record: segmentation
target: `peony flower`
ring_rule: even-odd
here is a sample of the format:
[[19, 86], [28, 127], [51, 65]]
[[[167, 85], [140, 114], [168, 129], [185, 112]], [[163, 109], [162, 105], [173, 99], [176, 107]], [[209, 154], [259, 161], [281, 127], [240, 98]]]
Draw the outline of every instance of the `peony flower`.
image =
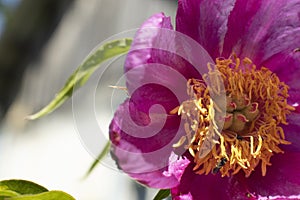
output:
[[153, 188], [171, 189], [172, 199], [261, 199], [271, 196], [276, 196], [280, 199], [299, 198], [300, 190], [300, 133], [299, 121], [300, 85], [296, 83], [300, 75], [300, 1], [278, 0], [253, 1], [233, 0], [228, 1], [188, 0], [179, 0], [176, 21], [176, 31], [173, 30], [170, 18], [159, 12], [146, 20], [137, 33], [125, 63], [126, 84], [130, 97], [118, 107], [110, 126], [110, 138], [112, 142], [112, 155], [121, 170], [140, 183]]

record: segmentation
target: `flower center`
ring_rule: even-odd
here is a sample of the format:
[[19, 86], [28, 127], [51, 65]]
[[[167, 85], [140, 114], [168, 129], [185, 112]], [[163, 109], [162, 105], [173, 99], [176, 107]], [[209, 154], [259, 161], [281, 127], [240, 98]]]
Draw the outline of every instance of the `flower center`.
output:
[[[266, 166], [271, 165], [270, 160], [271, 156], [275, 153], [283, 153], [279, 146], [281, 144], [290, 144], [285, 138], [284, 132], [280, 125], [282, 124], [286, 125], [286, 115], [291, 113], [295, 109], [287, 104], [288, 92], [288, 87], [285, 83], [281, 82], [277, 76], [268, 69], [263, 67], [258, 70], [249, 58], [244, 58], [242, 61], [233, 54], [230, 58], [226, 59], [217, 58], [214, 66], [208, 65], [210, 71], [203, 76], [203, 80], [190, 79], [187, 84], [189, 94], [191, 98], [183, 103], [171, 112], [180, 114], [185, 122], [184, 126], [186, 134], [172, 147], [184, 146], [194, 158], [195, 165], [194, 169], [197, 174], [221, 173], [222, 176], [230, 176], [236, 174], [241, 170], [243, 170], [247, 178], [257, 166], [261, 164], [262, 175], [266, 176]], [[223, 91], [218, 80], [223, 80], [224, 87]], [[226, 99], [221, 97], [222, 92], [226, 94]], [[225, 107], [219, 106], [226, 100]], [[207, 85], [207, 82], [214, 84]]]

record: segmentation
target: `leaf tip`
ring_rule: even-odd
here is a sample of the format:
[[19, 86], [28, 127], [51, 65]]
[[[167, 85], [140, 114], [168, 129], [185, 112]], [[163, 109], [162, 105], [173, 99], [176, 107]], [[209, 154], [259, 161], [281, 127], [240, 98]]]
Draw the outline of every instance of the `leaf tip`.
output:
[[31, 121], [38, 119], [40, 117], [39, 114], [40, 113], [33, 113], [35, 114], [28, 115], [24, 117], [24, 120]]

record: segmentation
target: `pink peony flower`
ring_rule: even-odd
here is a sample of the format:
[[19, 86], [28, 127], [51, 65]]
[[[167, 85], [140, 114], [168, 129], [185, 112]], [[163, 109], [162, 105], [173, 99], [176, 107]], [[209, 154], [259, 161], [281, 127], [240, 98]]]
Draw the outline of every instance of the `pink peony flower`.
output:
[[110, 138], [112, 142], [112, 154], [120, 169], [139, 182], [152, 188], [171, 189], [172, 199], [259, 199], [270, 196], [277, 196], [281, 199], [298, 198], [300, 193], [300, 129], [299, 122], [300, 84], [296, 83], [300, 75], [300, 1], [296, 0], [250, 0], [246, 1], [240, 0], [219, 1], [215, 0], [179, 0], [176, 21], [176, 31], [173, 30], [170, 18], [161, 13], [155, 14], [147, 20], [137, 32], [131, 49], [125, 63], [126, 83], [130, 96], [117, 110], [110, 126]]

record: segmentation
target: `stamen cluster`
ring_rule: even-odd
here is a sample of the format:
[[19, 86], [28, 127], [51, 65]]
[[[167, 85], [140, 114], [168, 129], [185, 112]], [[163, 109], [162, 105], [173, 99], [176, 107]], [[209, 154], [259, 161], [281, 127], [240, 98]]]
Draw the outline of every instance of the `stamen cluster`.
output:
[[[177, 112], [185, 121], [185, 128], [186, 136], [184, 136], [173, 146], [178, 147], [184, 144], [194, 158], [195, 165], [194, 169], [197, 174], [204, 174], [220, 172], [222, 176], [228, 176], [236, 174], [241, 170], [244, 171], [246, 177], [248, 177], [260, 162], [263, 177], [266, 173], [266, 166], [271, 165], [270, 158], [276, 153], [284, 153], [278, 145], [291, 143], [285, 140], [284, 132], [281, 126], [287, 124], [285, 117], [293, 111], [293, 107], [287, 104], [288, 92], [288, 87], [285, 83], [281, 82], [277, 76], [268, 69], [263, 67], [258, 70], [250, 59], [246, 58], [241, 61], [234, 54], [230, 58], [226, 59], [217, 58], [215, 65], [208, 65], [209, 72], [203, 76], [203, 81], [192, 79], [188, 80], [188, 93], [192, 98], [182, 103], [180, 107], [173, 110], [173, 113]], [[222, 100], [227, 102], [223, 109], [219, 104]], [[217, 98], [221, 93], [225, 93], [226, 99]], [[224, 87], [223, 92], [222, 89], [220, 80], [222, 80]], [[209, 82], [215, 84], [205, 84]]]

